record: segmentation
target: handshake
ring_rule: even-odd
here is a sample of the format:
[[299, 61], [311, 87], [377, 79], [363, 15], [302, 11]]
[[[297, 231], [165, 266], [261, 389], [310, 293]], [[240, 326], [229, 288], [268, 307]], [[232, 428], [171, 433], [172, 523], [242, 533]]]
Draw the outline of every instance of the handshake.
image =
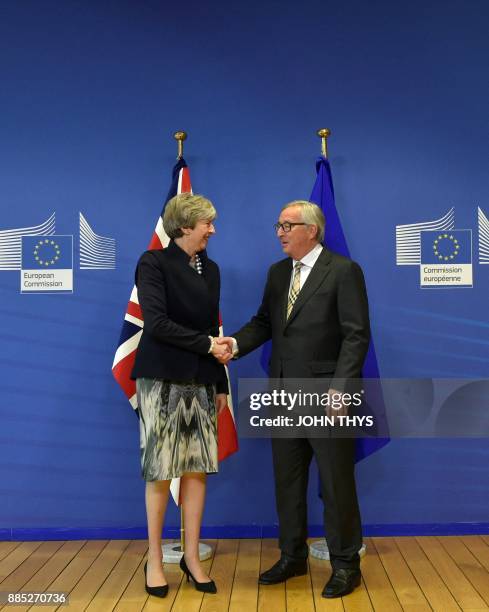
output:
[[211, 346], [209, 351], [217, 360], [220, 364], [226, 365], [233, 357], [236, 351], [232, 350], [235, 348], [236, 344], [235, 340], [230, 337], [213, 337], [211, 341]]

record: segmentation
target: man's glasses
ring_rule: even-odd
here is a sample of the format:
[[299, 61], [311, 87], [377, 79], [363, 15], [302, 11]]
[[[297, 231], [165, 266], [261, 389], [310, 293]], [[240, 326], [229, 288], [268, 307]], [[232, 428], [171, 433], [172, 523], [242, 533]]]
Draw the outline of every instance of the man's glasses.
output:
[[291, 231], [291, 230], [294, 226], [303, 225], [307, 225], [307, 224], [303, 222], [299, 223], [287, 222], [282, 223], [276, 222], [273, 227], [277, 233], [281, 228], [283, 232], [287, 233]]

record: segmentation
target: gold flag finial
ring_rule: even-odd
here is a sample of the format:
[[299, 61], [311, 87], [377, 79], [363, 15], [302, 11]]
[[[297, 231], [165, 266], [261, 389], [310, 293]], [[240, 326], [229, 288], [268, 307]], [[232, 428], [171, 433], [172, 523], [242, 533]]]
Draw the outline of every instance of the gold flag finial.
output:
[[327, 128], [322, 128], [317, 131], [317, 135], [321, 138], [322, 142], [321, 141], [322, 156], [326, 158], [328, 157], [327, 150], [327, 139], [331, 134], [331, 130]]
[[178, 152], [177, 159], [181, 159], [183, 156], [183, 143], [187, 138], [187, 133], [184, 131], [178, 131], [174, 133], [174, 137], [178, 144]]

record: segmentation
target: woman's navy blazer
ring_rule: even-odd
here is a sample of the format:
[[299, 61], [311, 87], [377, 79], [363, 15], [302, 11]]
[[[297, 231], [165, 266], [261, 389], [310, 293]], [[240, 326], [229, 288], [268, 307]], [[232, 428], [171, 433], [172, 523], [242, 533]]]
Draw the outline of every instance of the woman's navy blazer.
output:
[[220, 279], [219, 269], [216, 263], [207, 258], [205, 251], [198, 253], [202, 263], [202, 275], [189, 265], [190, 256], [171, 240], [168, 247], [162, 250], [145, 251], [138, 262], [135, 280], [144, 320], [143, 332], [136, 355], [132, 378], [158, 378], [178, 382], [215, 383], [218, 393], [228, 392], [227, 378], [224, 367], [209, 353], [210, 342], [209, 336], [219, 336], [219, 313]]

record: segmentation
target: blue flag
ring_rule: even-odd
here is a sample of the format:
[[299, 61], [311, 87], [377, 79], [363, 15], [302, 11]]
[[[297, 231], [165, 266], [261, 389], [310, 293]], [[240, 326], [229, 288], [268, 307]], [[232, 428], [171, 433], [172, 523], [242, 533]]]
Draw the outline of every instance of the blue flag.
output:
[[[310, 201], [316, 203], [322, 210], [326, 218], [325, 243], [328, 249], [346, 257], [350, 257], [349, 251], [335, 204], [334, 192], [330, 165], [328, 160], [324, 157], [319, 157], [316, 163], [317, 177], [311, 194]], [[371, 384], [367, 390], [368, 403], [380, 431], [387, 431], [385, 419], [385, 404], [380, 384]], [[372, 438], [364, 437], [356, 440], [356, 461], [363, 459], [383, 447], [388, 442], [390, 438]], [[363, 369], [363, 378], [368, 379], [380, 379], [379, 370], [373, 341], [371, 340]]]
[[[334, 191], [329, 161], [324, 157], [318, 157], [316, 164], [317, 177], [311, 194], [310, 201], [316, 203], [322, 210], [326, 218], [325, 243], [328, 249], [344, 256], [350, 257], [349, 251], [335, 204]], [[368, 400], [368, 406], [377, 424], [377, 431], [388, 432], [388, 427], [386, 421], [384, 400], [380, 380], [379, 370], [373, 341], [371, 340], [362, 373], [365, 379], [372, 379], [366, 382], [366, 392]], [[357, 462], [370, 455], [387, 444], [391, 440], [387, 437], [363, 438], [356, 439], [356, 458]], [[264, 345], [260, 360], [261, 366], [268, 375], [271, 352], [271, 341]]]

